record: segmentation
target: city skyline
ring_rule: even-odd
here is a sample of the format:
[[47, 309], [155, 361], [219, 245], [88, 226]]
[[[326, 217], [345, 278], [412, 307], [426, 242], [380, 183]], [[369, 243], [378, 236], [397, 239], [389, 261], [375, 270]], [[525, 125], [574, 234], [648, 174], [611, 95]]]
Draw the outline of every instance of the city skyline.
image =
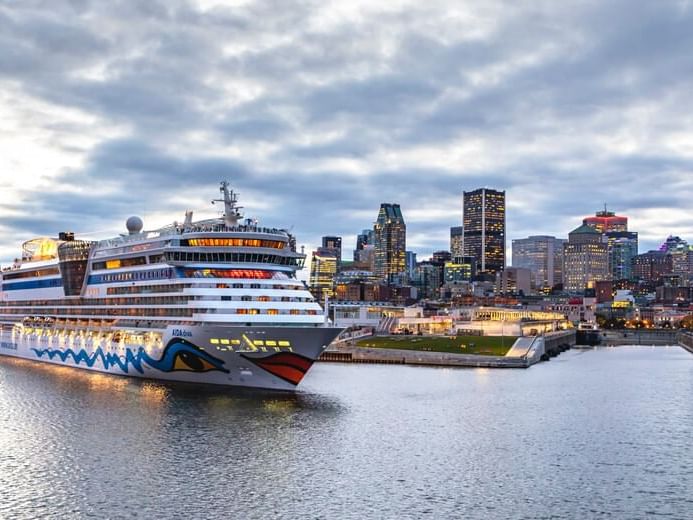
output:
[[407, 216], [409, 248], [424, 257], [447, 247], [449, 228], [461, 224], [461, 191], [487, 185], [507, 192], [507, 240], [539, 234], [561, 237], [604, 205], [628, 217], [644, 251], [655, 248], [670, 234], [692, 239], [693, 227], [686, 205], [693, 195], [691, 139], [693, 124], [680, 114], [687, 103], [693, 78], [685, 66], [693, 10], [678, 1], [634, 6], [629, 2], [520, 6], [491, 1], [480, 8], [473, 3], [433, 2], [423, 7], [412, 0], [381, 5], [364, 2], [297, 2], [288, 10], [285, 3], [239, 1], [228, 4], [177, 0], [163, 4], [122, 2], [115, 5], [55, 1], [48, 10], [29, 2], [0, 7], [4, 47], [13, 50], [0, 62], [2, 219], [1, 261], [15, 259], [18, 241], [70, 229], [87, 238], [105, 238], [123, 231], [126, 217], [140, 214], [149, 230], [182, 218], [186, 209], [213, 216], [206, 192], [225, 178], [240, 192], [247, 216], [261, 216], [264, 223], [292, 228], [310, 252], [325, 234], [344, 236], [344, 250], [353, 249], [356, 232], [372, 224], [373, 212], [383, 200], [398, 202]]
[[[419, 260], [428, 259], [435, 251], [450, 251], [450, 227], [462, 227], [462, 210], [463, 190], [459, 196], [459, 221], [452, 226], [446, 227], [443, 223], [449, 221], [443, 220], [439, 223], [431, 223], [431, 229], [421, 230], [415, 225], [406, 224], [416, 229], [415, 235], [434, 235], [443, 237], [431, 245], [424, 247], [411, 242], [412, 233], [407, 229], [407, 249], [417, 253]], [[358, 222], [355, 229], [342, 234], [332, 232], [336, 226], [343, 229], [344, 225], [332, 226], [330, 222], [322, 220], [322, 226], [315, 237], [311, 236], [310, 241], [302, 239], [299, 225], [292, 225], [293, 231], [299, 233], [297, 245], [305, 247], [306, 256], [322, 247], [323, 240], [328, 234], [342, 240], [342, 251], [351, 252], [356, 248], [357, 237], [361, 232]], [[19, 254], [18, 244], [24, 241], [42, 236], [57, 236], [60, 231], [75, 231], [71, 229], [63, 229], [58, 222], [42, 224], [39, 229], [57, 229], [54, 233], [38, 233], [18, 238], [19, 242], [0, 238], [0, 263], [4, 265], [12, 262]], [[100, 230], [77, 231], [76, 235], [82, 235], [87, 239], [106, 239], [125, 232], [125, 221], [112, 220], [112, 227]], [[535, 235], [553, 235], [549, 232], [544, 232], [550, 220], [544, 221], [543, 228], [528, 230], [525, 236], [507, 234], [506, 243], [506, 259], [512, 258], [512, 241]], [[172, 222], [183, 220], [178, 212], [172, 211], [169, 215], [159, 211], [149, 225], [145, 222], [145, 230], [163, 226]], [[604, 211], [605, 203], [600, 207], [596, 206], [592, 211], [575, 218], [575, 223], [567, 230], [554, 232], [553, 237], [566, 239], [570, 231], [585, 219], [593, 218], [595, 214]], [[660, 248], [667, 238], [678, 235], [669, 233], [663, 236], [640, 241], [639, 251], [642, 253]], [[185, 209], [194, 209], [195, 215], [211, 217], [220, 213], [205, 200], [196, 202], [203, 205], [199, 208], [192, 208], [193, 201]], [[506, 229], [513, 229], [512, 213], [509, 217], [506, 209]], [[408, 209], [404, 204], [400, 204], [403, 212], [416, 214], [420, 212], [415, 208]], [[506, 208], [513, 207], [511, 194], [506, 197]], [[377, 219], [373, 219], [364, 227], [372, 229]], [[638, 230], [641, 236], [653, 236], [646, 230]], [[683, 234], [682, 239], [693, 241], [693, 231], [690, 236]], [[485, 186], [484, 189], [503, 190], [496, 186]], [[261, 223], [275, 225], [265, 218]], [[469, 186], [464, 189], [482, 189]], [[612, 210], [611, 206], [606, 204], [607, 209]], [[510, 266], [511, 262], [506, 260], [506, 265]], [[617, 213], [624, 214], [625, 212], [616, 210]], [[251, 216], [246, 210], [246, 217]]]

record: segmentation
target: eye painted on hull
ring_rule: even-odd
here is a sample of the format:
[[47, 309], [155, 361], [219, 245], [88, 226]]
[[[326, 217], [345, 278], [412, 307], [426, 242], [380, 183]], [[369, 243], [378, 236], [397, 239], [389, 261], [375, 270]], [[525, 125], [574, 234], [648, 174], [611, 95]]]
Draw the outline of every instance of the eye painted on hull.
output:
[[194, 353], [187, 351], [181, 351], [175, 357], [172, 370], [178, 370], [200, 372], [211, 370], [217, 370], [217, 367]]
[[219, 371], [228, 373], [229, 371], [224, 368], [224, 361], [213, 356], [202, 350], [187, 340], [180, 338], [174, 338], [167, 345], [160, 359], [155, 360], [144, 353], [146, 363], [155, 368], [164, 372], [180, 371], [197, 372]]

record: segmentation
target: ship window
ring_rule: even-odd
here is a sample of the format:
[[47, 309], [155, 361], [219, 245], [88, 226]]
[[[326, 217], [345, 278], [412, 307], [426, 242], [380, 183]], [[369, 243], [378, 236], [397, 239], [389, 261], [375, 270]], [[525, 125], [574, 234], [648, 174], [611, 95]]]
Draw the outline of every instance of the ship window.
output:
[[181, 241], [183, 246], [196, 247], [260, 247], [278, 249], [283, 249], [285, 245], [285, 242], [277, 240], [245, 239], [241, 238], [201, 238], [199, 239], [190, 239]]
[[23, 278], [45, 276], [52, 275], [56, 275], [60, 273], [58, 268], [49, 268], [45, 269], [33, 270], [32, 271], [17, 273], [8, 273], [3, 275], [3, 279], [6, 280]]

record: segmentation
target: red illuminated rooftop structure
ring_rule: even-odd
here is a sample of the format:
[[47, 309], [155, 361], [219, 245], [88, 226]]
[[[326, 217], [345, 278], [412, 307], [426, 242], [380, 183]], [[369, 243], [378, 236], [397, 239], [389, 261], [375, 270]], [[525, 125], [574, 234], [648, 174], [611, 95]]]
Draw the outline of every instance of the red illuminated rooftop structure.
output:
[[591, 227], [602, 233], [612, 232], [613, 231], [627, 231], [628, 223], [628, 218], [624, 216], [618, 216], [613, 212], [607, 211], [606, 205], [604, 211], [597, 212], [595, 216], [583, 218], [583, 224]]

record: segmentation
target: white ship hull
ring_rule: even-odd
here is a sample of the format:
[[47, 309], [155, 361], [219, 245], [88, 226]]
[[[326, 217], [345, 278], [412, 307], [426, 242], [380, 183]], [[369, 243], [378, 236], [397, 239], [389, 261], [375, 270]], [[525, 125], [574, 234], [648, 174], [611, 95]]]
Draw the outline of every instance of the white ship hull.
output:
[[163, 333], [142, 331], [34, 328], [17, 325], [11, 330], [4, 329], [0, 334], [0, 355], [118, 375], [158, 380], [282, 390], [294, 390], [313, 363], [342, 329], [319, 327], [312, 328], [304, 327], [170, 326]]

